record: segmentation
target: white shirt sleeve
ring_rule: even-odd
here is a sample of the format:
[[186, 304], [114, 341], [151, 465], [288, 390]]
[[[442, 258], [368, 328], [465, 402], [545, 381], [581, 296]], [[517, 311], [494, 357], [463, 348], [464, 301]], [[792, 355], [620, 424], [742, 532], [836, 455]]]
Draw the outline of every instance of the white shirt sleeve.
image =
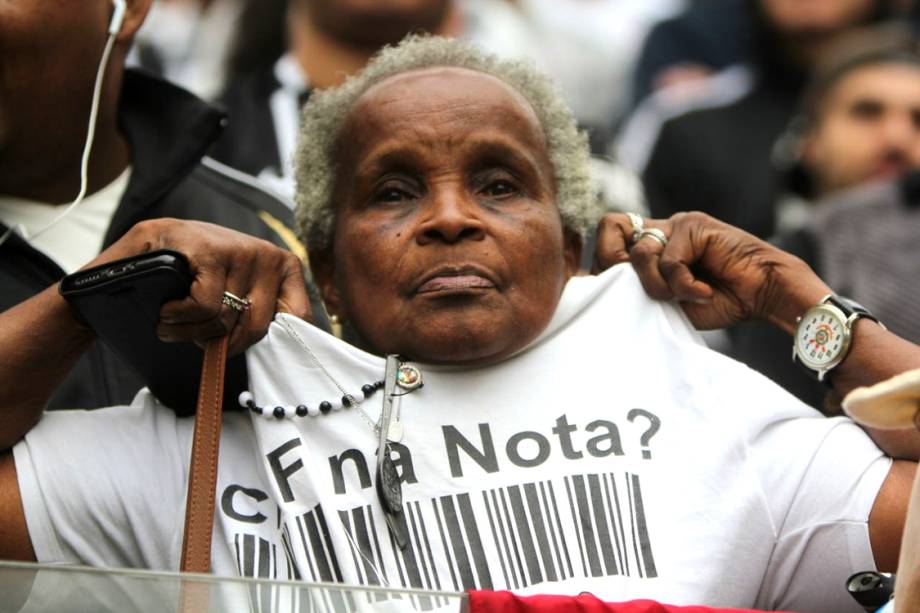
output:
[[177, 418], [173, 412], [161, 406], [143, 389], [130, 405], [90, 411], [49, 411], [34, 429], [13, 449], [19, 485], [29, 532], [37, 559], [44, 563], [75, 563], [99, 566], [120, 566], [159, 569], [178, 569], [181, 545], [188, 458], [193, 420]]
[[[776, 517], [777, 538], [774, 552], [763, 583], [758, 604], [787, 610], [836, 611], [861, 610], [845, 590], [845, 581], [853, 572], [876, 569], [868, 532], [868, 518], [877, 495], [892, 464], [860, 428], [846, 418], [818, 418], [801, 419], [779, 424], [770, 436], [783, 436], [787, 446], [798, 440], [815, 451], [805, 461], [804, 471], [791, 471], [785, 477], [779, 473], [785, 462], [775, 458], [772, 467], [765, 467], [769, 482], [779, 498], [790, 496], [781, 516]], [[768, 484], [767, 497], [772, 496]], [[779, 451], [774, 447], [774, 458]]]
[[[773, 526], [774, 546], [754, 607], [761, 609], [843, 613], [863, 610], [845, 590], [845, 581], [852, 573], [876, 569], [868, 532], [868, 517], [892, 462], [856, 424], [846, 417], [826, 418], [759, 373], [727, 357], [686, 343], [685, 351], [696, 353], [718, 405], [707, 409], [714, 422], [732, 423], [731, 430], [743, 433], [747, 454]], [[693, 340], [684, 316], [676, 309], [665, 309], [673, 335]], [[740, 467], [726, 466], [731, 471]]]

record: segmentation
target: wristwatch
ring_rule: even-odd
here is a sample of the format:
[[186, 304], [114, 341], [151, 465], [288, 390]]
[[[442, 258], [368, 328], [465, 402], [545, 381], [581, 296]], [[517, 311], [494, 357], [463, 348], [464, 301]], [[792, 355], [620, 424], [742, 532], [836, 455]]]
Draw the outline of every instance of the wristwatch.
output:
[[844, 360], [851, 346], [853, 326], [858, 319], [864, 317], [881, 324], [866, 308], [852, 300], [833, 294], [829, 294], [798, 318], [793, 343], [793, 361], [799, 364], [815, 378], [819, 381], [825, 381], [831, 370]]

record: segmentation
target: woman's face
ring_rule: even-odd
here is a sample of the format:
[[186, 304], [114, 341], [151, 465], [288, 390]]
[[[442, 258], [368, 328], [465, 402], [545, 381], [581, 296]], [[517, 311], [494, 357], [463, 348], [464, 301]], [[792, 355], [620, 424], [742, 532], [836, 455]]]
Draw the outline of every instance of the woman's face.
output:
[[506, 357], [535, 338], [548, 325], [566, 280], [576, 271], [581, 242], [563, 229], [555, 201], [553, 173], [542, 129], [532, 108], [520, 94], [496, 78], [464, 69], [434, 68], [405, 73], [383, 81], [366, 92], [352, 110], [340, 136], [336, 190], [336, 228], [331, 250], [313, 257], [313, 270], [330, 310], [350, 323], [370, 352], [403, 354], [415, 360], [437, 363], [477, 364]]

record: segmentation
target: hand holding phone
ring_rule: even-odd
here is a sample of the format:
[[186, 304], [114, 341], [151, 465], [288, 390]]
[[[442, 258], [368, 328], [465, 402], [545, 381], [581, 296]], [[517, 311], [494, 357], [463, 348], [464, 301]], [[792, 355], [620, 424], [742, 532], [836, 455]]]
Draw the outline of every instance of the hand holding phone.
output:
[[[81, 318], [96, 334], [99, 339], [136, 371], [158, 399], [181, 415], [193, 414], [196, 406], [203, 351], [192, 343], [167, 343], [160, 340], [156, 332], [160, 310], [165, 303], [188, 296], [193, 279], [187, 259], [179, 252], [168, 250], [158, 250], [119, 260], [68, 275], [61, 283], [60, 292]], [[228, 360], [225, 385], [224, 410], [237, 410], [236, 396], [248, 386], [244, 355], [240, 354]]]

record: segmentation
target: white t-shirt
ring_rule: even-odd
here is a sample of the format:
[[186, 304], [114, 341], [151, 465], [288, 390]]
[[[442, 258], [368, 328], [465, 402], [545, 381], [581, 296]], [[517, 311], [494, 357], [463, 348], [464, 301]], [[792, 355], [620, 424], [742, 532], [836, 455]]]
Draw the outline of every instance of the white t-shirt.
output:
[[106, 231], [127, 187], [132, 168], [128, 166], [118, 177], [105, 187], [85, 197], [83, 201], [59, 221], [55, 222], [68, 205], [59, 206], [0, 195], [0, 220], [11, 229], [20, 226], [25, 228], [27, 239], [54, 222], [54, 225], [29, 242], [33, 246], [56, 262], [68, 274], [76, 271], [100, 253]]
[[[571, 279], [549, 328], [524, 351], [498, 365], [469, 370], [421, 365], [425, 386], [397, 400], [405, 434], [394, 455], [401, 478], [411, 545], [401, 552], [390, 537], [373, 485], [376, 439], [370, 424], [379, 416], [383, 392], [376, 392], [361, 408], [285, 420], [231, 413], [224, 417], [213, 562], [216, 573], [442, 589], [489, 588], [531, 593], [592, 593], [608, 601], [649, 598], [665, 602], [837, 612], [858, 609], [844, 590], [849, 573], [874, 568], [866, 520], [891, 461], [847, 418], [825, 419], [755, 372], [703, 346], [676, 306], [648, 299], [631, 269], [621, 265], [597, 277]], [[32, 541], [40, 561], [178, 568], [191, 420], [177, 419], [142, 392], [131, 407], [47, 415], [14, 451]], [[247, 355], [253, 395], [261, 407], [313, 405], [342, 395], [278, 323]], [[335, 379], [356, 396], [362, 385], [381, 379], [385, 360], [354, 348], [291, 317], [286, 319]]]

